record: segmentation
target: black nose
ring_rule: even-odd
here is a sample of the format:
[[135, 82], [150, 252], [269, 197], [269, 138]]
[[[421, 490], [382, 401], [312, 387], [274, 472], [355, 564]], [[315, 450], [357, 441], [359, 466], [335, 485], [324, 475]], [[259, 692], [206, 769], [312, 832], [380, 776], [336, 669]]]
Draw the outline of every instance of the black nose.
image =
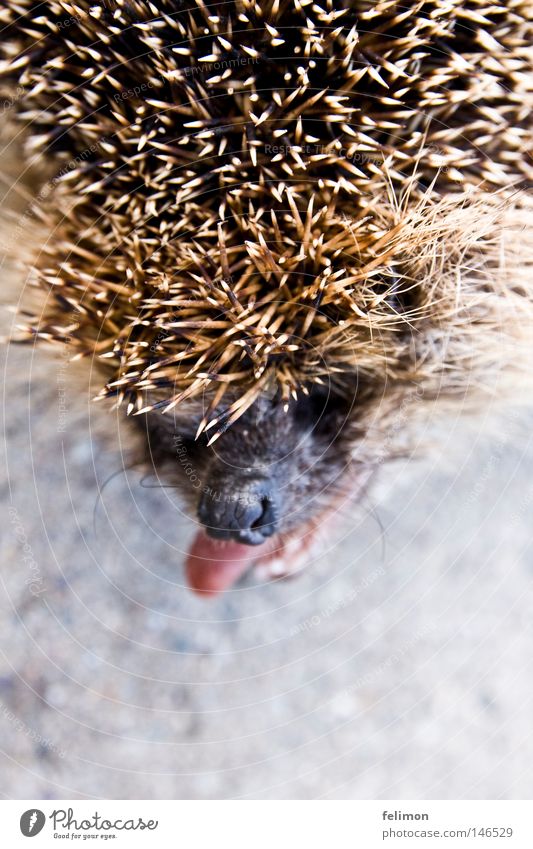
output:
[[250, 545], [257, 545], [276, 532], [278, 519], [277, 501], [275, 497], [274, 486], [270, 481], [262, 479], [252, 479], [244, 482], [225, 482], [211, 487], [201, 496], [198, 508], [198, 515], [209, 536], [220, 539], [233, 540]]

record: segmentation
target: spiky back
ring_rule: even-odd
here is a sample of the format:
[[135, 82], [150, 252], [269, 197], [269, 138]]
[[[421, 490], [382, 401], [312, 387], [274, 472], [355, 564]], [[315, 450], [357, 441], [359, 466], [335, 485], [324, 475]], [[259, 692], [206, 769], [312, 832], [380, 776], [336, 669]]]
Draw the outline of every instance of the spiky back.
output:
[[[286, 397], [303, 383], [352, 372], [376, 382], [414, 379], [420, 371], [420, 347], [477, 317], [480, 294], [496, 295], [490, 276], [500, 261], [493, 211], [479, 213], [481, 191], [524, 186], [531, 180], [531, 27], [529, 3], [518, 0], [415, 0], [402, 4], [388, 0], [314, 3], [310, 0], [223, 3], [107, 0], [89, 2], [10, 0], [1, 17], [6, 23], [3, 71], [23, 89], [21, 116], [30, 122], [30, 149], [57, 156], [56, 175], [40, 195], [56, 231], [37, 260], [38, 280], [52, 286], [52, 300], [38, 333], [59, 340], [70, 334], [81, 352], [102, 356], [115, 371], [105, 391], [139, 409], [156, 396], [164, 407], [216, 387], [217, 404], [229, 387], [233, 419], [273, 380]], [[457, 380], [449, 353], [426, 365], [426, 373], [450, 371], [450, 386]], [[457, 302], [457, 267], [462, 269], [465, 300]], [[413, 335], [423, 328], [431, 332], [413, 346]], [[461, 196], [455, 201], [438, 199], [449, 191]]]

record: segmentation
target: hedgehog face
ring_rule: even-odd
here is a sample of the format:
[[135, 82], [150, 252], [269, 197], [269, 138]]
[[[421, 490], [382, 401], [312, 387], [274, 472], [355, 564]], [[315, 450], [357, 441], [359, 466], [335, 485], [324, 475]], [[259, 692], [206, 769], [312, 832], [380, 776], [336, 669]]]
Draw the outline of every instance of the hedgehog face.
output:
[[293, 532], [321, 513], [337, 491], [349, 463], [351, 442], [350, 414], [352, 405], [347, 399], [323, 387], [316, 387], [285, 404], [277, 397], [262, 396], [233, 424], [224, 431], [213, 444], [209, 445], [209, 433], [194, 439], [202, 416], [196, 404], [184, 404], [170, 421], [163, 415], [156, 416], [149, 429], [150, 450], [156, 461], [162, 453], [166, 458], [165, 467], [210, 537], [253, 546], [260, 545], [271, 536]]
[[[230, 427], [218, 429], [216, 441], [209, 437], [209, 429], [196, 438], [205, 414], [194, 400], [180, 405], [174, 416], [152, 412], [147, 415], [149, 451], [159, 474], [181, 491], [191, 513], [201, 525], [186, 561], [186, 569], [189, 585], [204, 594], [217, 592], [228, 587], [254, 562], [269, 576], [293, 571], [304, 564], [326, 514], [335, 507], [351, 464], [351, 455], [358, 432], [353, 399], [316, 385], [286, 403], [276, 395], [261, 395]], [[214, 408], [213, 414], [218, 423], [224, 412]]]

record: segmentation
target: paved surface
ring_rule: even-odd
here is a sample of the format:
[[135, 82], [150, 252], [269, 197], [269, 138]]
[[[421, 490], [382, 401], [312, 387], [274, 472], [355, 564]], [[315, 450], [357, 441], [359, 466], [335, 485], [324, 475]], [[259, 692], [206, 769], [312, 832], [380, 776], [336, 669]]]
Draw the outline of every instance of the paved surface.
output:
[[[101, 406], [89, 404], [85, 371], [45, 352], [10, 345], [5, 356], [4, 404], [7, 475], [1, 486], [3, 520], [0, 599], [0, 793], [9, 798], [531, 798], [533, 791], [533, 633], [533, 561], [531, 528], [533, 460], [527, 427], [508, 417], [491, 436], [482, 437], [455, 422], [425, 459], [400, 462], [388, 468], [367, 502], [352, 512], [347, 530], [331, 540], [331, 548], [298, 579], [259, 586], [253, 576], [218, 600], [203, 603], [182, 586], [182, 553], [194, 529], [169, 491], [143, 487], [137, 470], [118, 475], [107, 484], [97, 510], [95, 534], [92, 520], [98, 486], [133, 457], [130, 430]], [[61, 433], [58, 389], [65, 389], [65, 432]], [[9, 269], [3, 269], [6, 294]]]

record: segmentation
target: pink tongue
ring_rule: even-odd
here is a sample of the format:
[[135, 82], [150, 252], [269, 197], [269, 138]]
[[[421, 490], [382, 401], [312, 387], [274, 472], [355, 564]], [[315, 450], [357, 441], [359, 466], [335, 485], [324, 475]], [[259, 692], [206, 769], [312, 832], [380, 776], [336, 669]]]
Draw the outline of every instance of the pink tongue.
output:
[[201, 530], [196, 536], [193, 542], [186, 561], [185, 567], [188, 583], [193, 590], [203, 595], [214, 595], [223, 591], [234, 584], [239, 578], [253, 563], [264, 549], [266, 545], [249, 546], [233, 542], [221, 542], [210, 538]]

